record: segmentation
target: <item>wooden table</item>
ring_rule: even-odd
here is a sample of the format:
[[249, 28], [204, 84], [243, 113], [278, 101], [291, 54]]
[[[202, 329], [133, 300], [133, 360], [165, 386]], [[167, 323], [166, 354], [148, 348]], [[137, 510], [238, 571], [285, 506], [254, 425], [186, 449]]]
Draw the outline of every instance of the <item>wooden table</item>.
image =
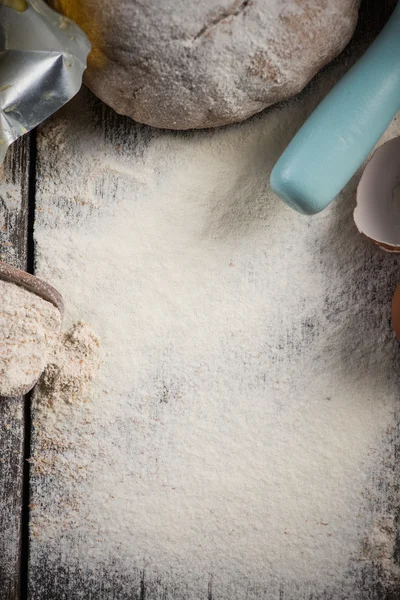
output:
[[[77, 593], [76, 575], [70, 577], [66, 572], [49, 573], [44, 565], [41, 573], [29, 573], [29, 533], [30, 475], [29, 471], [30, 441], [32, 430], [30, 399], [29, 395], [23, 398], [0, 399], [0, 430], [1, 448], [0, 471], [0, 531], [0, 600], [5, 600], [30, 598], [28, 582], [35, 587], [35, 598], [50, 600], [81, 598], [141, 598], [158, 598], [142, 583], [134, 596], [125, 590], [124, 582], [114, 582], [109, 586], [104, 586], [104, 581], [99, 580], [96, 590], [92, 584], [86, 589], [84, 581], [79, 581], [79, 597]], [[14, 144], [8, 153], [6, 161], [0, 172], [0, 259], [18, 267], [34, 273], [34, 257], [33, 228], [35, 207], [36, 163], [36, 136], [34, 132]], [[362, 48], [371, 41], [387, 18], [395, 4], [394, 0], [365, 0], [362, 5], [360, 21], [349, 50], [344, 51], [349, 55], [354, 48]], [[372, 576], [365, 579], [357, 596], [371, 600], [393, 600], [400, 597], [400, 590], [387, 592]], [[122, 126], [125, 120], [107, 108], [102, 125], [106, 134], [118, 121]], [[210, 587], [208, 598], [212, 599], [213, 595]]]

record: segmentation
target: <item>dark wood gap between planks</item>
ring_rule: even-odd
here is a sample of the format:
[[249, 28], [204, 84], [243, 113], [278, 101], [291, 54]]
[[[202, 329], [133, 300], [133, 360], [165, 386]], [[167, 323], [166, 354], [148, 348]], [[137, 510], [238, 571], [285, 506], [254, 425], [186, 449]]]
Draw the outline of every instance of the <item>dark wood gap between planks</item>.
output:
[[[0, 503], [0, 600], [16, 600], [21, 597], [21, 578], [23, 547], [23, 500], [25, 487], [30, 488], [24, 472], [25, 454], [29, 449], [26, 445], [27, 424], [25, 410], [27, 399], [19, 398], [0, 398]], [[32, 236], [29, 230], [29, 202], [30, 174], [34, 172], [34, 166], [31, 162], [31, 144], [32, 136], [27, 135], [19, 140], [8, 150], [4, 165], [0, 169], [0, 259], [26, 271], [30, 263], [28, 239]]]
[[[25, 600], [27, 596], [28, 562], [29, 548], [29, 467], [31, 424], [30, 395], [18, 398], [0, 398], [0, 445], [1, 451], [0, 478], [0, 600]], [[0, 180], [0, 258], [16, 267], [34, 273], [34, 247], [33, 234], [36, 176], [36, 132], [32, 132], [14, 143], [8, 151]]]
[[[23, 466], [22, 497], [21, 526], [21, 544], [20, 567], [20, 585], [19, 600], [28, 600], [28, 583], [29, 551], [30, 493], [30, 464], [28, 460], [31, 454], [32, 411], [31, 406], [32, 396], [30, 392], [24, 398], [24, 425]], [[28, 186], [27, 193], [27, 220], [26, 243], [26, 269], [29, 273], [34, 274], [35, 265], [34, 229], [35, 211], [36, 189], [36, 169], [37, 147], [37, 129], [30, 132], [29, 148]]]

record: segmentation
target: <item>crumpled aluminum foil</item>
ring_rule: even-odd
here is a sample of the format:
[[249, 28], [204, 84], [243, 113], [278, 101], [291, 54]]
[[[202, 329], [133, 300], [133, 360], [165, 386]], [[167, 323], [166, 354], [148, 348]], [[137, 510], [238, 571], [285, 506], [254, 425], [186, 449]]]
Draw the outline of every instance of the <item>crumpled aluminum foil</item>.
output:
[[3, 162], [7, 149], [12, 142], [38, 125], [71, 99], [80, 89], [90, 47], [90, 43], [81, 29], [70, 20], [54, 11], [42, 0], [0, 0], [0, 164]]

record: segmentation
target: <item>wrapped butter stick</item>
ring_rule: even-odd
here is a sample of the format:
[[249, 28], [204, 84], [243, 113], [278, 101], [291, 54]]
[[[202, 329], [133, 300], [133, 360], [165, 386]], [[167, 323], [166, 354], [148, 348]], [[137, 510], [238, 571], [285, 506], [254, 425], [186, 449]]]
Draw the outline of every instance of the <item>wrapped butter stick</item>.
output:
[[72, 98], [80, 89], [90, 47], [90, 43], [81, 29], [70, 20], [54, 11], [42, 0], [0, 0], [0, 165], [3, 161], [7, 149], [12, 142], [38, 125]]

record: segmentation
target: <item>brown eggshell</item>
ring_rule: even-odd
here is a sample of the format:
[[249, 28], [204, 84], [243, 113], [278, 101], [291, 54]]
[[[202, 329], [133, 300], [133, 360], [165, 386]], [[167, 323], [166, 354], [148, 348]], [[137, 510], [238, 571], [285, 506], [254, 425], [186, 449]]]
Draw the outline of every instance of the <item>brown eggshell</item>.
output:
[[374, 242], [385, 251], [399, 253], [400, 249], [400, 136], [381, 145], [374, 153], [363, 173], [357, 189], [357, 205], [354, 212], [354, 221], [359, 231]]
[[397, 339], [400, 340], [400, 283], [396, 289], [392, 301], [392, 326], [396, 335]]

